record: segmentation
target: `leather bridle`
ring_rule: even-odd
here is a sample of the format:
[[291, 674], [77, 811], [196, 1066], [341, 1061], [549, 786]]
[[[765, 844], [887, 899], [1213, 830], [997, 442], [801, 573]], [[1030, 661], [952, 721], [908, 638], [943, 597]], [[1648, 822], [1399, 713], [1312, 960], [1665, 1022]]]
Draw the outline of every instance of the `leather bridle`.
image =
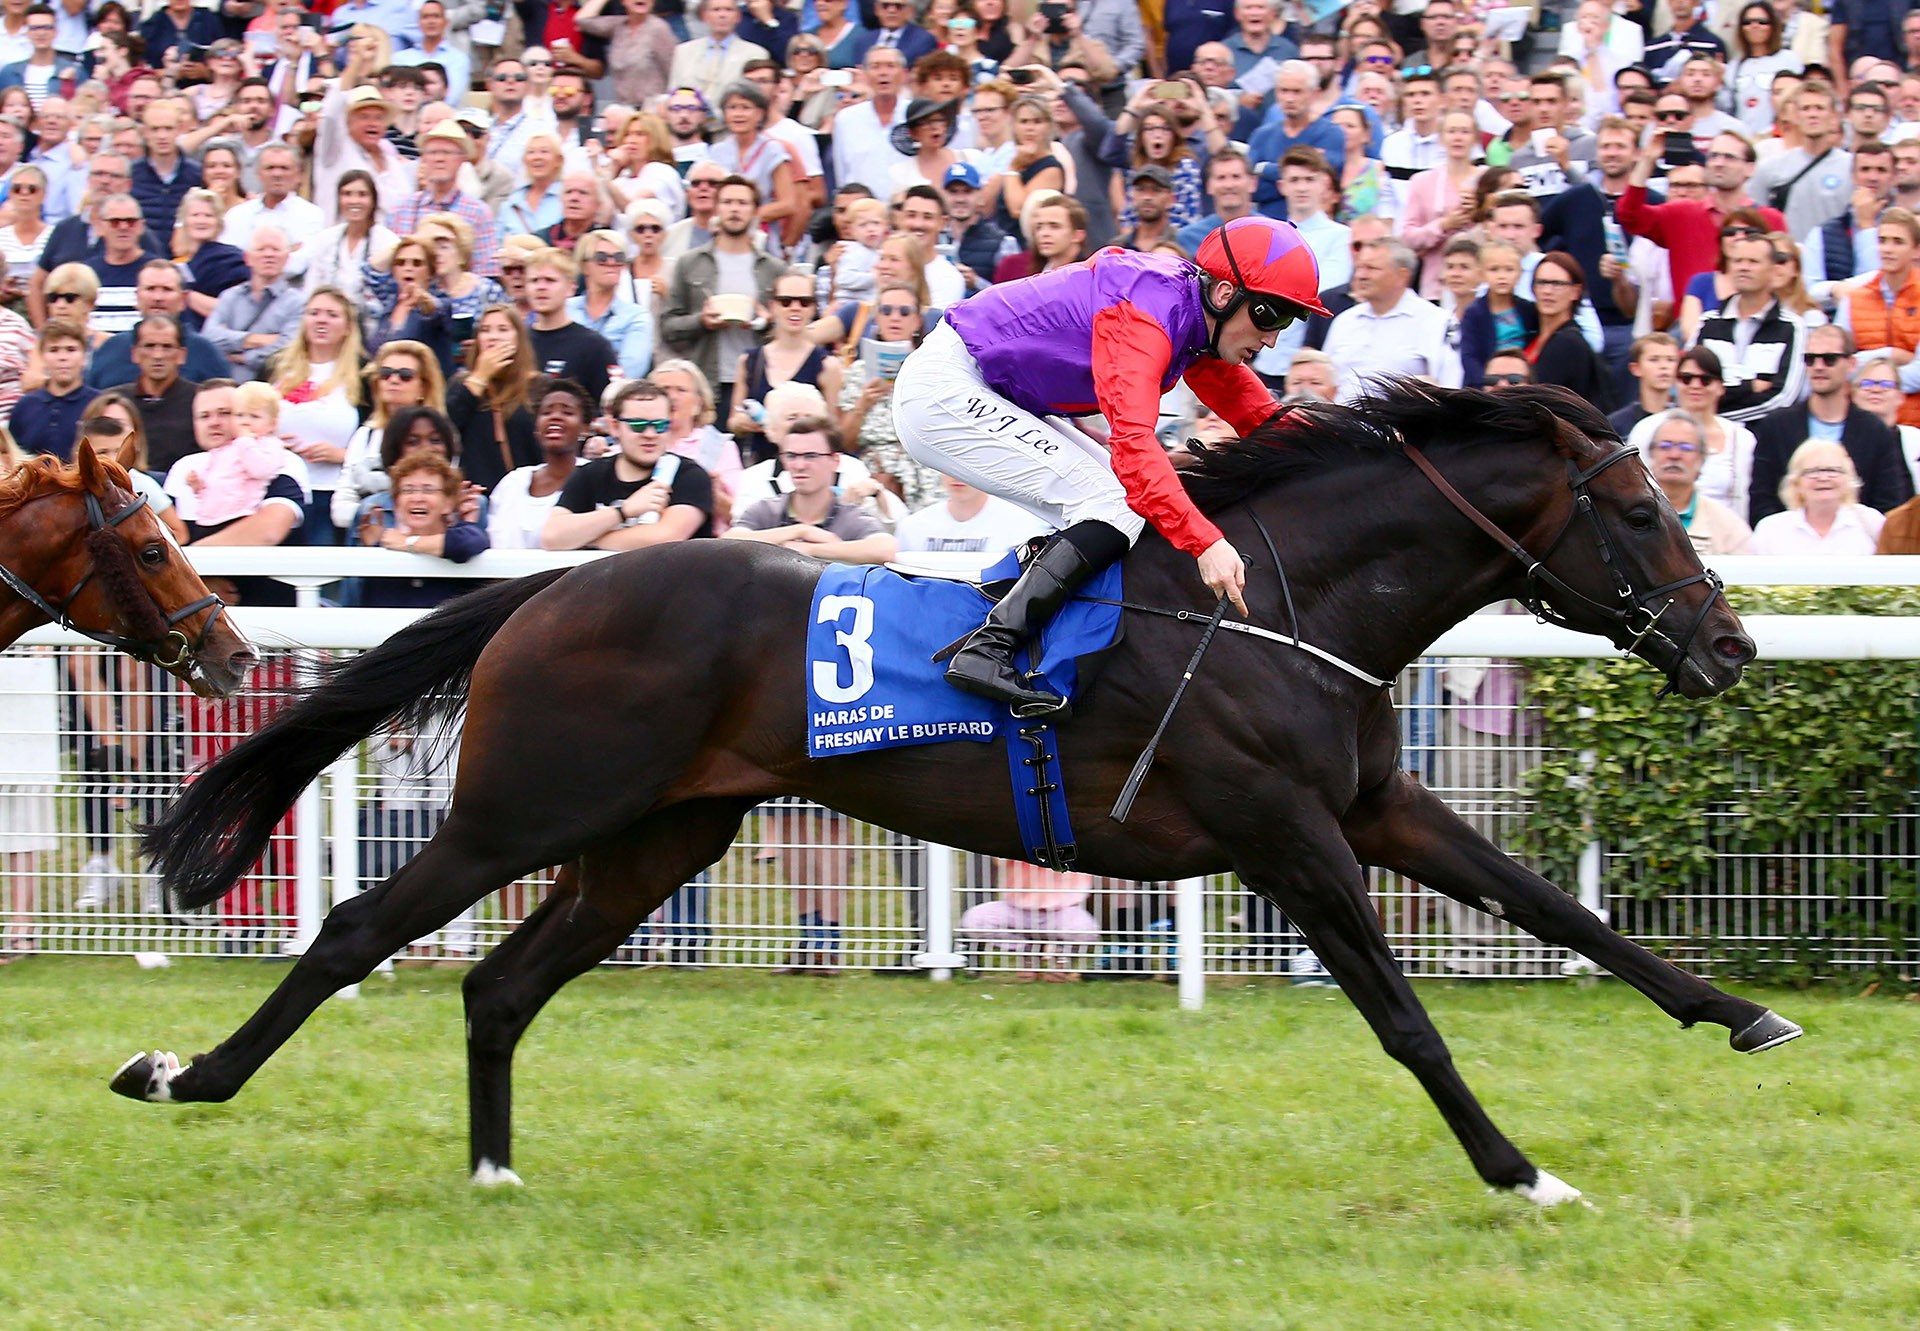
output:
[[[163, 617], [167, 632], [158, 642], [148, 642], [75, 624], [71, 616], [71, 607], [98, 571], [97, 563], [90, 563], [87, 571], [56, 605], [12, 570], [0, 562], [0, 581], [59, 627], [169, 671], [182, 667], [197, 654], [226, 608], [223, 601], [211, 593]], [[84, 493], [90, 533], [113, 530], [147, 506], [146, 496], [134, 493], [126, 505], [107, 516], [95, 494]], [[212, 610], [197, 636], [191, 639], [175, 626], [208, 608]]]
[[[1567, 612], [1569, 607], [1600, 622], [1610, 640], [1624, 653], [1635, 654], [1649, 637], [1669, 645], [1675, 653], [1659, 698], [1677, 691], [1680, 674], [1689, 664], [1689, 649], [1716, 601], [1724, 599], [1722, 580], [1709, 569], [1641, 593], [1634, 587], [1613, 540], [1592, 499], [1588, 486], [1616, 463], [1640, 456], [1632, 448], [1620, 447], [1584, 469], [1568, 458], [1568, 480], [1575, 502], [1543, 555], [1537, 558], [1460, 494], [1414, 444], [1401, 440], [1402, 450], [1452, 505], [1523, 565], [1528, 585], [1521, 602], [1541, 621], [1586, 632]], [[1614, 605], [1601, 602], [1572, 587], [1546, 565], [1573, 527], [1576, 515], [1585, 515], [1616, 593]], [[1662, 630], [1661, 621], [1675, 603], [1674, 594], [1699, 582], [1713, 588], [1678, 638]]]

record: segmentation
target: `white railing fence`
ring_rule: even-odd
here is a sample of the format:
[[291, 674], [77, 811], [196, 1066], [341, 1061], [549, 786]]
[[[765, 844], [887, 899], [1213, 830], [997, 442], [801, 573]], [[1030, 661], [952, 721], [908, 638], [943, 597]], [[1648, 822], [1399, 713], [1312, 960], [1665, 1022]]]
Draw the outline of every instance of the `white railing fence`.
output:
[[[171, 914], [137, 857], [134, 827], [189, 774], [271, 717], [276, 701], [267, 687], [223, 703], [198, 700], [152, 669], [43, 629], [0, 657], [0, 944], [55, 953], [271, 956], [299, 951], [329, 906], [393, 871], [433, 834], [450, 789], [449, 736], [378, 736], [332, 766], [281, 824], [262, 863], [210, 910]], [[1050, 936], [993, 933], [1003, 896], [1029, 884], [1023, 867], [915, 841], [802, 802], [779, 802], [755, 811], [727, 857], [668, 901], [622, 948], [614, 963], [926, 971], [941, 979], [959, 970], [1177, 979], [1182, 1003], [1197, 1006], [1207, 977], [1310, 977], [1311, 959], [1284, 920], [1228, 877], [1175, 883], [1091, 882], [1084, 916], [1049, 920]], [[1505, 845], [1530, 812], [1521, 779], [1545, 754], [1528, 723], [1523, 682], [1503, 716], [1455, 700], [1445, 681], [1467, 659], [1610, 655], [1607, 644], [1512, 616], [1479, 616], [1449, 633], [1395, 690], [1408, 736], [1407, 763], [1480, 830]], [[1610, 851], [1592, 845], [1572, 890], [1631, 934], [1706, 970], [1724, 945], [1790, 949], [1796, 941], [1778, 922], [1816, 920], [1830, 899], [1819, 867], [1836, 857], [1912, 861], [1920, 840], [1911, 816], [1870, 838], [1840, 822], [1822, 839], [1777, 852], [1794, 870], [1782, 875], [1750, 856], [1718, 863], [1713, 881], [1651, 903], [1609, 889]], [[1383, 926], [1410, 975], [1548, 977], [1577, 968], [1577, 960], [1391, 874], [1374, 873], [1371, 885]], [[306, 607], [235, 612], [267, 656], [259, 684], [287, 684], [312, 652], [347, 653], [378, 644], [418, 612]], [[1920, 659], [1920, 619], [1756, 616], [1747, 620], [1767, 659]], [[422, 557], [382, 551], [193, 551], [207, 574], [279, 576], [303, 588], [303, 600], [341, 577], [420, 576]], [[1751, 559], [1715, 561], [1734, 585], [1920, 585], [1919, 558], [1807, 563]], [[409, 952], [418, 959], [460, 962], [503, 938], [540, 900], [545, 878], [512, 884]], [[580, 557], [502, 551], [456, 570], [477, 577], [513, 576]], [[1865, 942], [1830, 959], [1841, 966], [1907, 964], [1904, 947]]]

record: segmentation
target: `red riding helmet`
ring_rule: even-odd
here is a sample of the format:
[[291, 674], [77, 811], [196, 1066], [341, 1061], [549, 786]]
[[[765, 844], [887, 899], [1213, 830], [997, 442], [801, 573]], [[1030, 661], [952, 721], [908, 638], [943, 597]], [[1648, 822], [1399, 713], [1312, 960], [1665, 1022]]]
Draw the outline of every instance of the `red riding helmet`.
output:
[[1214, 229], [1201, 243], [1195, 261], [1209, 277], [1234, 284], [1237, 297], [1219, 314], [1223, 320], [1231, 316], [1248, 294], [1275, 297], [1316, 315], [1330, 314], [1318, 297], [1320, 283], [1317, 259], [1299, 230], [1290, 223], [1256, 215], [1229, 221]]

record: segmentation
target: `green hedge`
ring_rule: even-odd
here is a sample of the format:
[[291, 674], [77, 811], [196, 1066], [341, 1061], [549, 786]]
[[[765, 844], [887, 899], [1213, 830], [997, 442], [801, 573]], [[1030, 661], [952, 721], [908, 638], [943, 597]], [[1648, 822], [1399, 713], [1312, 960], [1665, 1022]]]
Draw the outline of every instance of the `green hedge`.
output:
[[[1780, 853], [1802, 835], [1831, 835], [1842, 818], [1853, 835], [1871, 838], [1884, 832], [1915, 798], [1920, 734], [1920, 662], [1788, 662], [1756, 665], [1738, 687], [1712, 702], [1654, 701], [1660, 678], [1643, 662], [1615, 660], [1529, 662], [1528, 698], [1539, 713], [1546, 759], [1526, 780], [1532, 807], [1517, 848], [1554, 880], [1570, 886], [1580, 849], [1595, 838], [1633, 863], [1630, 874], [1609, 869], [1608, 891], [1653, 900], [1684, 896], [1710, 880], [1716, 858]], [[1920, 615], [1920, 589], [1823, 589], [1740, 591], [1734, 605], [1745, 613]], [[1913, 860], [1865, 859], [1821, 866], [1839, 897], [1856, 889], [1896, 906], [1913, 906], [1917, 896]]]

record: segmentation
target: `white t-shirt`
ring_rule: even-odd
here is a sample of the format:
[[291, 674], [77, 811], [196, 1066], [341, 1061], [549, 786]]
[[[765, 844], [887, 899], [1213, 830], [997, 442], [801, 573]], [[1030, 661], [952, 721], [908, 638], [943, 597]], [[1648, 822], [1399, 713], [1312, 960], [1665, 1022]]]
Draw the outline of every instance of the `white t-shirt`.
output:
[[[284, 401], [278, 419], [278, 432], [300, 443], [323, 443], [345, 450], [360, 425], [359, 414], [341, 387], [307, 402]], [[336, 488], [340, 464], [309, 464], [311, 489], [329, 492]], [[309, 382], [315, 385], [326, 384], [334, 375], [333, 363], [312, 363], [309, 372]]]
[[531, 494], [531, 479], [540, 466], [528, 466], [516, 469], [503, 478], [489, 495], [487, 529], [492, 549], [541, 549], [541, 529], [560, 496], [560, 489], [542, 498]]
[[900, 552], [964, 552], [981, 554], [983, 568], [1001, 558], [1010, 549], [1051, 529], [1044, 521], [1016, 505], [995, 496], [988, 496], [985, 504], [975, 516], [964, 520], [955, 516], [946, 498], [913, 513], [899, 523], [896, 533]]

